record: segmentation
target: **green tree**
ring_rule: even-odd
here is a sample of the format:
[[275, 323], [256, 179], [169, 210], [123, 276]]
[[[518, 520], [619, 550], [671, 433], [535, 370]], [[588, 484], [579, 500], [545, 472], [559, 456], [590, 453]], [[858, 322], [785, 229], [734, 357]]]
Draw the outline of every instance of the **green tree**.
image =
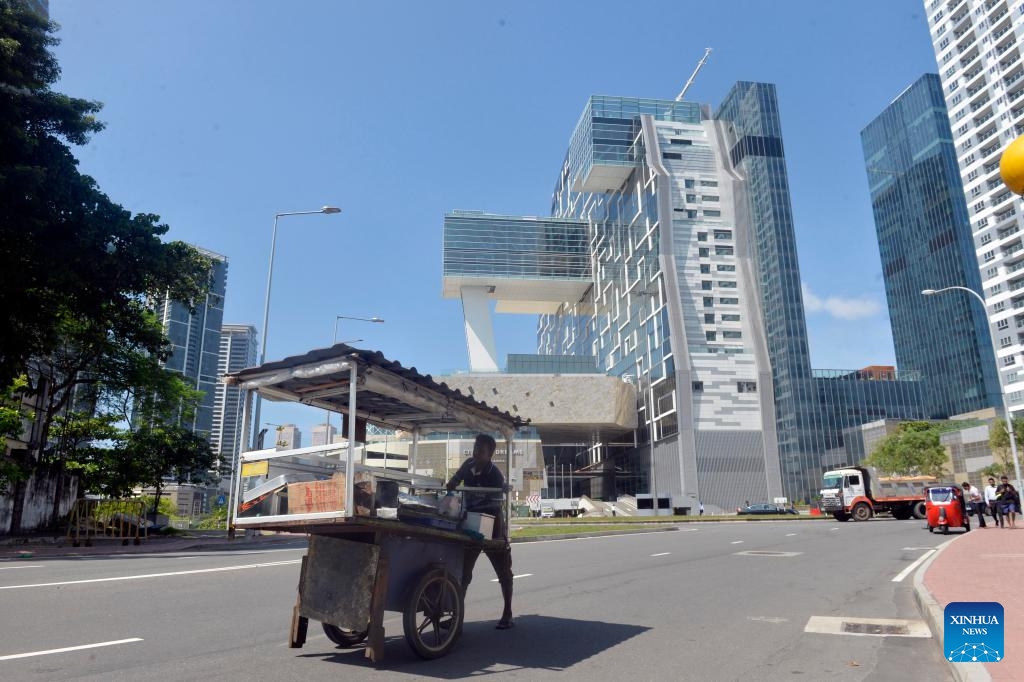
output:
[[168, 229], [155, 214], [131, 214], [102, 193], [93, 179], [81, 173], [69, 145], [83, 145], [104, 126], [95, 118], [102, 105], [53, 91], [61, 69], [50, 50], [58, 41], [52, 32], [57, 28], [18, 0], [0, 0], [0, 207], [0, 387], [11, 387], [18, 376], [28, 377], [23, 392], [38, 401], [36, 437], [27, 451], [5, 452], [0, 472], [0, 486], [14, 479], [12, 529], [19, 529], [25, 479], [34, 466], [55, 464], [60, 472], [71, 453], [91, 442], [84, 436], [70, 440], [62, 433], [51, 439], [50, 429], [60, 418], [72, 433], [86, 425], [72, 427], [72, 401], [84, 391], [123, 385], [142, 355], [158, 361], [167, 357], [168, 345], [146, 302], [165, 295], [189, 305], [208, 290], [212, 263], [189, 244], [162, 241]]
[[[1003, 419], [995, 419], [991, 424], [989, 430], [989, 446], [993, 454], [993, 464], [983, 470], [983, 476], [997, 476], [1014, 471], [1007, 422]], [[1019, 450], [1024, 444], [1024, 419], [1016, 418], [1013, 422], [1014, 435]]]
[[938, 477], [945, 475], [947, 458], [946, 452], [940, 443], [940, 430], [934, 425], [927, 422], [907, 422], [899, 424], [897, 430], [881, 441], [865, 461], [867, 465], [875, 467], [886, 474], [899, 475], [926, 475]]

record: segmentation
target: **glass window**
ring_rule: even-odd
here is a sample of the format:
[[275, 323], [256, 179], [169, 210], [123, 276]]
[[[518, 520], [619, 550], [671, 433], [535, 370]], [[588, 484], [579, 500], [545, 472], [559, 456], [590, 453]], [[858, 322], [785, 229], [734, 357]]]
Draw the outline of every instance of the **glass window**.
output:
[[703, 300], [703, 306], [706, 307], [713, 307], [714, 303], [714, 301], [713, 297], [704, 297]]
[[715, 210], [704, 210], [702, 214], [706, 217], [721, 217], [721, 211]]
[[697, 233], [697, 240], [700, 242], [706, 242], [708, 239], [708, 234], [705, 232], [701, 232]]
[[714, 331], [707, 331], [705, 332], [706, 340], [709, 341], [715, 341], [716, 339], [716, 332]]
[[729, 322], [736, 322], [740, 321], [740, 315], [736, 314], [722, 314], [721, 317], [722, 321]]
[[710, 291], [712, 288], [712, 282], [710, 281], [706, 281], [706, 280], [701, 282], [701, 289], [704, 290]]
[[692, 389], [694, 393], [699, 393], [703, 392], [704, 386], [703, 381], [692, 381]]
[[706, 248], [700, 248], [698, 249], [698, 253], [699, 257], [708, 257], [710, 253], [710, 252], [709, 248], [704, 247]]
[[733, 255], [734, 251], [732, 246], [722, 246], [720, 245], [715, 247], [715, 255]]
[[719, 299], [721, 304], [732, 305], [738, 305], [738, 298], [730, 297], [723, 297]]
[[756, 392], [756, 382], [750, 381], [737, 381], [737, 391], [740, 393], [752, 393]]
[[710, 264], [700, 264], [700, 272], [703, 274], [710, 274], [711, 270], [710, 269]]
[[733, 288], [733, 289], [737, 288], [737, 281], [720, 281], [719, 284], [721, 288]]
[[715, 316], [712, 312], [711, 314], [704, 314], [704, 319], [705, 323], [714, 323], [715, 321]]
[[742, 333], [739, 331], [723, 331], [723, 338], [730, 339], [738, 339], [742, 338]]

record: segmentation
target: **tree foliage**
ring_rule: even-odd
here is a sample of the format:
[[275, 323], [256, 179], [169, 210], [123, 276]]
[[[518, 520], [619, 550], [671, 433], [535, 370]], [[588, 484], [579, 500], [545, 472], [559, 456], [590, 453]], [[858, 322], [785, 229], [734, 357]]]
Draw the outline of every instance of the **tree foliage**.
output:
[[[990, 476], [997, 476], [1014, 471], [1014, 467], [1007, 424], [1004, 419], [995, 419], [991, 424], [989, 430], [989, 446], [993, 454], [993, 464], [983, 470], [983, 475]], [[1024, 446], [1024, 419], [1017, 418], [1012, 420], [1015, 439], [1019, 452]]]
[[940, 430], [928, 422], [907, 422], [899, 425], [896, 431], [883, 439], [865, 461], [867, 465], [875, 467], [885, 473], [895, 475], [926, 475], [938, 477], [945, 475], [947, 458], [945, 450], [940, 443]]
[[[70, 145], [84, 145], [104, 126], [95, 118], [102, 106], [97, 102], [68, 96], [53, 90], [61, 71], [50, 49], [57, 44], [56, 27], [19, 0], [0, 0], [0, 207], [0, 387], [13, 387], [17, 377], [26, 376], [28, 384], [20, 390], [38, 401], [36, 438], [27, 451], [0, 461], [0, 485], [38, 464], [65, 466], [87, 475], [101, 470], [100, 461], [115, 452], [140, 454], [139, 444], [129, 447], [137, 430], [112, 433], [114, 408], [94, 415], [90, 405], [121, 392], [132, 393], [143, 409], [155, 414], [145, 401], [183, 401], [171, 378], [159, 376], [160, 364], [169, 354], [168, 342], [148, 303], [166, 295], [190, 305], [208, 290], [212, 263], [187, 243], [162, 241], [169, 228], [152, 213], [132, 214], [105, 195], [92, 178], [80, 172]], [[177, 449], [196, 449], [176, 431], [178, 420], [154, 416], [145, 422], [154, 433], [160, 432]], [[13, 416], [0, 411], [0, 429]], [[3, 410], [20, 409], [12, 403], [1, 400]]]

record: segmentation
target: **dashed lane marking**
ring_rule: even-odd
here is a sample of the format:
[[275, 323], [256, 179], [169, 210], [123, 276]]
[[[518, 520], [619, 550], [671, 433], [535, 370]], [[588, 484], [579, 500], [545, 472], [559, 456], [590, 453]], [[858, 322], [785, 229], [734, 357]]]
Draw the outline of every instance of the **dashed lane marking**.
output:
[[894, 582], [901, 582], [916, 568], [935, 552], [935, 549], [930, 549], [908, 566], [890, 581]]
[[778, 557], [789, 558], [801, 555], [804, 552], [787, 552], [779, 551], [757, 550], [748, 550], [735, 553], [735, 555], [740, 556]]
[[741, 540], [736, 540], [738, 541], [732, 541], [731, 544], [741, 544], [745, 541]]
[[80, 580], [5, 586], [0, 586], [0, 590], [7, 590], [95, 583], [112, 582], [197, 574], [222, 572], [296, 564], [300, 563], [301, 559], [283, 561], [203, 569], [147, 574]]
[[786, 537], [789, 537], [797, 535], [796, 533], [788, 533], [787, 532]]
[[652, 557], [656, 557], [665, 556], [671, 554], [670, 552], [660, 552], [662, 553], [657, 553], [649, 555]]
[[89, 644], [54, 649], [0, 656], [0, 661], [11, 660], [46, 655], [110, 646], [143, 641], [141, 638], [130, 638], [125, 639]]
[[782, 617], [753, 616], [747, 616], [747, 619], [752, 621], [759, 622], [766, 622], [776, 624], [788, 622], [789, 619]]
[[[513, 579], [525, 578], [526, 577], [532, 576], [535, 574], [526, 573], [528, 574], [523, 574], [515, 575], [514, 574]], [[497, 578], [491, 580], [491, 582], [498, 582]]]

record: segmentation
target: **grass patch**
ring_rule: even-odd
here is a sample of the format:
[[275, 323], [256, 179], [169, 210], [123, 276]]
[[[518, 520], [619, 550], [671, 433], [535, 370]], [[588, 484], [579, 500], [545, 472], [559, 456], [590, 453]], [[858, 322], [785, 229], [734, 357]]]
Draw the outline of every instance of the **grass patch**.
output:
[[515, 538], [573, 534], [593, 532], [603, 532], [617, 530], [637, 530], [636, 524], [620, 524], [616, 525], [610, 524], [574, 524], [558, 526], [543, 525], [521, 528], [514, 528], [511, 537]]

